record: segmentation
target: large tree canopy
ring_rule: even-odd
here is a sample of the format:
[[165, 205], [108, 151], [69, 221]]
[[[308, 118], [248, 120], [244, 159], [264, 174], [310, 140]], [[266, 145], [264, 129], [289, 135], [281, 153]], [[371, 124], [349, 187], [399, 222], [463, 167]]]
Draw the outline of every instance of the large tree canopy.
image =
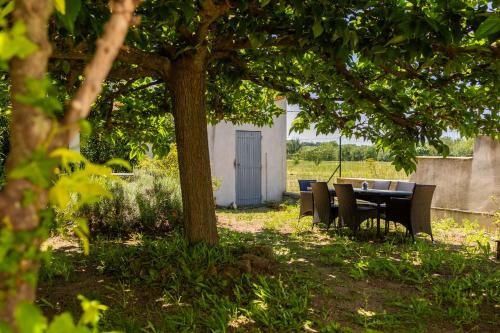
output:
[[[344, 135], [362, 137], [391, 150], [395, 157], [395, 166], [413, 170], [416, 143], [428, 142], [446, 155], [446, 149], [439, 137], [448, 129], [456, 129], [465, 137], [483, 133], [498, 136], [499, 128], [498, 108], [499, 46], [496, 41], [500, 34], [498, 10], [486, 1], [168, 1], [149, 1], [139, 9], [143, 21], [129, 35], [112, 75], [116, 79], [132, 80], [150, 77], [168, 82], [172, 80], [173, 64], [180, 59], [202, 53], [206, 74], [206, 111], [213, 121], [225, 119], [235, 122], [248, 121], [261, 124], [271, 121], [271, 116], [279, 112], [272, 101], [278, 92], [303, 108], [294, 126], [298, 131], [315, 124], [319, 132], [326, 133], [340, 129]], [[56, 57], [73, 60], [76, 69], [85, 58], [98, 31], [95, 17], [106, 17], [103, 4], [85, 4], [77, 17], [73, 37], [62, 32]], [[167, 105], [165, 110], [170, 111], [173, 106]]]
[[[429, 143], [445, 156], [448, 150], [440, 138], [444, 131], [454, 128], [467, 137], [482, 133], [499, 137], [500, 125], [498, 110], [499, 45], [496, 40], [500, 35], [498, 8], [488, 1], [457, 0], [453, 1], [324, 1], [282, 0], [278, 1], [152, 0], [140, 7], [141, 24], [132, 29], [110, 75], [113, 94], [120, 94], [117, 87], [147, 78], [164, 82], [164, 109], [174, 115], [185, 216], [185, 232], [190, 241], [217, 242], [206, 129], [207, 117], [212, 121], [229, 120], [235, 122], [248, 121], [258, 124], [268, 123], [281, 111], [274, 104], [275, 96], [280, 95], [303, 107], [293, 127], [299, 131], [313, 125], [322, 133], [340, 130], [343, 135], [361, 137], [375, 142], [379, 147], [390, 149], [396, 167], [414, 171], [417, 143]], [[53, 30], [53, 38], [57, 51], [52, 55], [54, 73], [66, 69], [69, 85], [87, 59], [99, 30], [99, 20], [108, 16], [108, 11], [100, 1], [82, 3], [78, 0], [67, 1], [76, 11], [64, 29]], [[135, 112], [130, 107], [123, 112]]]

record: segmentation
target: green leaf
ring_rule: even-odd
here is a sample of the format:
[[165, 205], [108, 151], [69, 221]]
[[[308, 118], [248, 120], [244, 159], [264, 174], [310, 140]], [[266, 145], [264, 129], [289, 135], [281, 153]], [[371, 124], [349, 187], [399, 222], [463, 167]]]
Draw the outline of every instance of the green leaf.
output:
[[260, 0], [260, 4], [262, 8], [269, 4], [270, 0]]
[[14, 332], [6, 323], [0, 322], [0, 332], [5, 333], [14, 333]]
[[47, 319], [43, 315], [39, 308], [32, 304], [28, 303], [22, 303], [16, 307], [14, 316], [20, 333], [40, 333], [44, 332], [47, 328]]
[[386, 51], [386, 50], [383, 46], [377, 45], [373, 47], [372, 47], [371, 51], [373, 52], [371, 53], [378, 54], [385, 53]]
[[316, 19], [312, 27], [314, 37], [316, 38], [320, 36], [323, 32], [324, 30], [320, 19]]
[[47, 333], [52, 333], [73, 332], [75, 328], [75, 327], [72, 316], [68, 313], [63, 313], [63, 314], [56, 316], [49, 326]]
[[398, 35], [393, 37], [385, 44], [385, 46], [393, 44], [398, 44], [404, 41], [405, 41], [406, 37], [402, 35]]
[[192, 6], [191, 2], [187, 1], [182, 1], [181, 4], [181, 9], [185, 17], [186, 21], [186, 22], [190, 22], [192, 18], [193, 18], [195, 14], [195, 10]]
[[63, 61], [63, 70], [65, 74], [68, 74], [70, 70], [70, 63], [67, 61]]
[[65, 0], [66, 8], [66, 12], [62, 14], [64, 15], [58, 14], [57, 17], [58, 19], [69, 32], [73, 33], [74, 31], [74, 25], [78, 16], [81, 6], [81, 0]]
[[53, 169], [56, 167], [57, 163], [54, 159], [47, 158], [44, 152], [39, 151], [34, 153], [31, 159], [25, 161], [18, 166], [13, 169], [8, 176], [12, 179], [26, 179], [39, 186], [43, 188], [48, 188], [51, 184]]
[[114, 165], [116, 166], [120, 166], [130, 171], [132, 168], [131, 164], [129, 162], [122, 159], [116, 158], [112, 158], [114, 159], [111, 159], [105, 163], [106, 166], [110, 166]]
[[100, 318], [100, 312], [107, 310], [108, 306], [102, 305], [99, 301], [93, 300], [91, 301], [81, 295], [78, 295], [78, 299], [81, 300], [81, 304], [83, 311], [83, 313], [80, 319], [79, 323], [84, 325], [89, 324], [95, 326], [98, 322]]
[[261, 44], [261, 42], [257, 35], [251, 34], [249, 34], [248, 37], [252, 48], [258, 48]]
[[49, 200], [51, 204], [61, 209], [66, 209], [71, 201], [71, 195], [65, 183], [66, 178], [62, 178], [50, 189], [49, 194]]
[[4, 18], [5, 17], [13, 11], [15, 3], [14, 1], [11, 1], [7, 3], [7, 5], [0, 10], [0, 19]]
[[83, 247], [85, 256], [86, 255], [88, 255], [90, 250], [89, 245], [89, 230], [87, 220], [83, 218], [76, 218], [75, 221], [77, 225], [74, 229], [75, 234], [79, 237], [82, 242]]
[[54, 0], [54, 6], [57, 11], [64, 15], [66, 10], [65, 1], [66, 0]]
[[22, 103], [36, 107], [39, 107], [45, 114], [50, 115], [54, 115], [61, 111], [62, 111], [62, 105], [59, 101], [55, 96], [54, 89], [51, 82], [48, 78], [38, 79], [30, 78], [26, 78], [26, 85], [27, 91], [25, 95], [15, 95], [16, 100]]
[[27, 38], [25, 34], [26, 30], [25, 24], [21, 21], [17, 20], [10, 31], [0, 31], [0, 60], [6, 61], [11, 59], [12, 57], [17, 56], [21, 58], [25, 58], [32, 53], [37, 50], [37, 45]]
[[480, 24], [478, 28], [475, 32], [475, 36], [478, 38], [484, 38], [494, 34], [500, 31], [500, 17], [495, 15], [491, 15], [484, 21]]
[[72, 166], [69, 164], [72, 164], [87, 163], [88, 161], [85, 157], [78, 152], [70, 149], [64, 148], [59, 148], [55, 150], [50, 154], [50, 157], [55, 158], [61, 159], [62, 165], [66, 168]]
[[85, 119], [80, 119], [82, 120], [79, 120], [80, 133], [82, 137], [89, 137], [92, 131], [92, 127], [89, 121]]

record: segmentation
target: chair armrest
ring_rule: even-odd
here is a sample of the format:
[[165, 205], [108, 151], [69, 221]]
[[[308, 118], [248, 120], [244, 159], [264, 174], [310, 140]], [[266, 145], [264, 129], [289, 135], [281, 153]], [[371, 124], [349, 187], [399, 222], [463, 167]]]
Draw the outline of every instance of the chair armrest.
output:
[[411, 199], [409, 198], [403, 198], [391, 197], [387, 203], [388, 207], [390, 205], [394, 207], [410, 207], [411, 203]]
[[411, 199], [405, 198], [398, 198], [392, 197], [387, 201], [386, 212], [387, 219], [394, 220], [398, 220], [405, 217], [409, 217], [411, 205]]

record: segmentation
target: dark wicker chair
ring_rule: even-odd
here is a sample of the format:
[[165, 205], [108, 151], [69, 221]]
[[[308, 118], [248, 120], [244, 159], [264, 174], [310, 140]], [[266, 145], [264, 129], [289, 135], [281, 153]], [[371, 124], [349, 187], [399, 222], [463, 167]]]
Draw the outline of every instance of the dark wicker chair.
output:
[[313, 199], [314, 207], [314, 214], [313, 225], [320, 223], [327, 225], [327, 230], [338, 216], [338, 207], [333, 202], [326, 182], [317, 182], [312, 184]]
[[299, 221], [302, 217], [307, 216], [311, 216], [314, 214], [313, 193], [310, 191], [301, 191], [300, 194], [300, 206]]
[[397, 198], [390, 198], [386, 208], [385, 219], [387, 221], [393, 221], [403, 225], [411, 235], [414, 240], [414, 235], [415, 235], [421, 232], [427, 233], [431, 238], [432, 241], [434, 241], [432, 232], [430, 215], [431, 203], [436, 185], [426, 185], [416, 184], [411, 199]]
[[[378, 181], [374, 181], [372, 189], [382, 190], [389, 190], [391, 183], [391, 181], [379, 180]], [[384, 204], [382, 204], [381, 203], [380, 208], [383, 211], [385, 209]], [[373, 228], [373, 218], [370, 223], [370, 227]], [[376, 204], [370, 203], [367, 204], [375, 205], [376, 207]], [[362, 203], [365, 204], [366, 206], [366, 203]]]
[[377, 181], [374, 181], [372, 189], [384, 190], [389, 190], [391, 183], [391, 181], [386, 181], [381, 180]]
[[405, 182], [399, 181], [396, 183], [396, 187], [395, 190], [398, 191], [406, 191], [413, 192], [415, 187], [416, 183], [412, 182]]
[[316, 180], [298, 180], [300, 193], [300, 207], [299, 220], [305, 216], [312, 216], [314, 211], [313, 202], [313, 196], [311, 190], [310, 191], [311, 184], [316, 182]]
[[298, 180], [299, 186], [299, 190], [302, 191], [310, 191], [310, 189], [307, 189], [311, 187], [311, 184], [316, 182], [316, 180]]
[[[416, 184], [417, 183], [411, 182], [397, 181], [395, 190], [398, 191], [404, 191], [413, 192]], [[387, 234], [390, 226], [388, 221], [386, 219], [385, 226], [385, 233]], [[386, 204], [381, 205], [382, 212], [385, 212], [386, 208]], [[395, 228], [396, 226], [396, 222], [394, 222]]]
[[339, 204], [339, 214], [342, 224], [348, 227], [356, 233], [360, 228], [361, 223], [369, 219], [377, 218], [377, 211], [376, 207], [363, 205], [359, 205], [356, 200], [353, 188], [351, 184], [334, 184], [336, 194]]

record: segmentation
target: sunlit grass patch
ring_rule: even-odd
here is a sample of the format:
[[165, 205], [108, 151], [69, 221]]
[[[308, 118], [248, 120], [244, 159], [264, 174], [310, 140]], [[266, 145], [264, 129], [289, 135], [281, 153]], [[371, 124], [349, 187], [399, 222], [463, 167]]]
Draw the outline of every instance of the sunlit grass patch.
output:
[[[56, 251], [53, 260], [42, 267], [42, 290], [40, 302], [48, 312], [57, 312], [59, 294], [50, 292], [59, 288], [75, 289], [110, 306], [102, 321], [103, 329], [119, 329], [125, 332], [190, 332], [194, 331], [235, 332], [275, 331], [280, 332], [310, 331], [325, 332], [375, 331], [388, 332], [467, 331], [473, 328], [487, 332], [498, 326], [500, 302], [500, 274], [487, 240], [491, 235], [472, 223], [460, 225], [450, 221], [433, 221], [435, 244], [427, 237], [418, 237], [414, 244], [401, 228], [393, 229], [383, 242], [375, 237], [375, 230], [364, 227], [356, 239], [348, 230], [325, 230], [323, 226], [311, 228], [311, 216], [298, 220], [298, 205], [289, 203], [251, 209], [218, 211], [220, 245], [212, 248], [201, 245], [189, 246], [181, 235], [173, 234], [154, 239], [138, 234], [128, 241], [97, 238], [91, 246], [91, 255], [85, 258], [78, 252]], [[254, 255], [264, 260], [264, 268], [249, 267], [249, 258], [257, 260]]]

